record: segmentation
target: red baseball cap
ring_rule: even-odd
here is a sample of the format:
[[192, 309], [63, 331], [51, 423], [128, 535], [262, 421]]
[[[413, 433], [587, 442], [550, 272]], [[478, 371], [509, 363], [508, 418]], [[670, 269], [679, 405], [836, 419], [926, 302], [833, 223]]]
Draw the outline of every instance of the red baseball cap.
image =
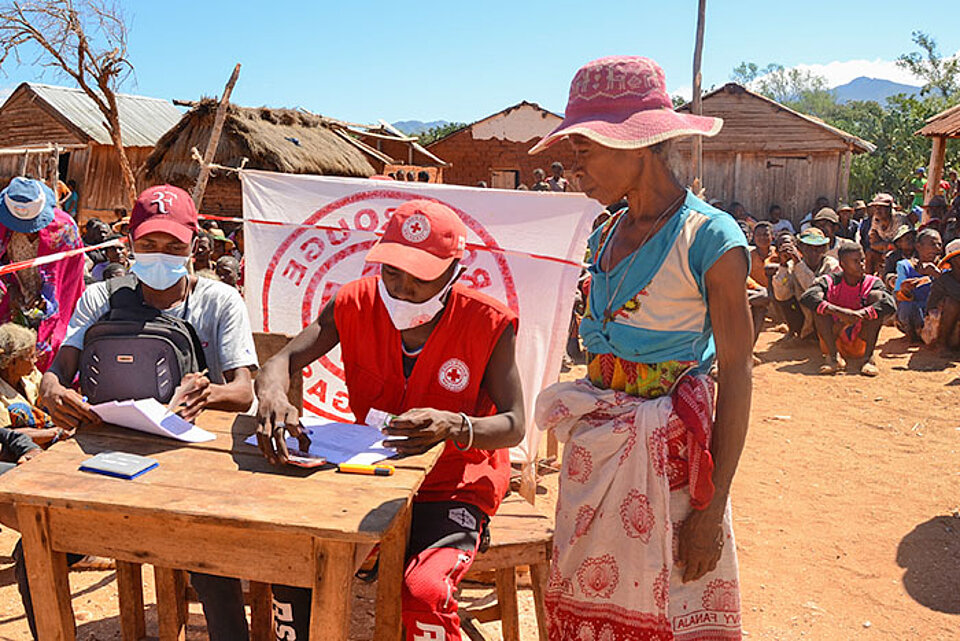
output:
[[466, 241], [466, 227], [455, 212], [443, 204], [425, 200], [412, 200], [404, 203], [396, 209], [386, 228], [383, 236], [367, 255], [366, 260], [372, 263], [386, 264], [402, 270], [423, 281], [433, 281], [440, 277], [453, 261], [462, 258]]
[[148, 188], [139, 195], [130, 216], [129, 226], [130, 234], [134, 240], [152, 232], [163, 232], [171, 235], [185, 243], [189, 243], [198, 231], [198, 215], [192, 198], [182, 189], [166, 184]]

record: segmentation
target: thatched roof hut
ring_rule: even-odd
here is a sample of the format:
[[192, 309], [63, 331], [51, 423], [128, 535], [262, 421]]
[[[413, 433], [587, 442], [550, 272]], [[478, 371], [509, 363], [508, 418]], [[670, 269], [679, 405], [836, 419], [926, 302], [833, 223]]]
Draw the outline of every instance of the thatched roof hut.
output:
[[[230, 104], [213, 163], [234, 168], [247, 158], [246, 168], [281, 172], [285, 173], [368, 177], [377, 173], [362, 151], [336, 131], [332, 121], [317, 115], [291, 109], [247, 108]], [[202, 154], [209, 141], [217, 106], [215, 101], [207, 99], [196, 104], [176, 125], [160, 138], [145, 164], [146, 178], [151, 184], [168, 183], [191, 189], [199, 172], [199, 165], [193, 157], [192, 149], [197, 148]], [[241, 186], [236, 174], [219, 171], [209, 181], [201, 206], [201, 212], [240, 217], [242, 210]]]

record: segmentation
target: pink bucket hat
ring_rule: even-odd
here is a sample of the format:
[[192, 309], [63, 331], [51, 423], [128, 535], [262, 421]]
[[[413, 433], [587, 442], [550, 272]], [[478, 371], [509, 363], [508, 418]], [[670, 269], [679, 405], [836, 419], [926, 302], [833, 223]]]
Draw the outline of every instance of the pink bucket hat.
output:
[[568, 135], [580, 134], [604, 146], [619, 149], [636, 149], [655, 144], [674, 137], [689, 135], [713, 136], [720, 131], [723, 121], [718, 118], [679, 113], [674, 110], [666, 88], [664, 71], [652, 59], [635, 56], [611, 56], [589, 62], [578, 70], [571, 84], [564, 121], [552, 132], [530, 149], [529, 154], [536, 154]]

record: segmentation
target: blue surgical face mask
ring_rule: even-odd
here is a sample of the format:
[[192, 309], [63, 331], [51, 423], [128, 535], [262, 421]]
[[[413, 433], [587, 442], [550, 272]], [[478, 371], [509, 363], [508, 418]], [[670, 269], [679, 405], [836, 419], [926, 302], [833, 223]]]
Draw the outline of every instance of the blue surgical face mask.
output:
[[188, 276], [187, 264], [191, 256], [170, 255], [163, 253], [139, 253], [134, 255], [135, 261], [128, 270], [137, 276], [139, 280], [151, 288], [157, 290], [165, 290], [171, 288], [182, 278]]

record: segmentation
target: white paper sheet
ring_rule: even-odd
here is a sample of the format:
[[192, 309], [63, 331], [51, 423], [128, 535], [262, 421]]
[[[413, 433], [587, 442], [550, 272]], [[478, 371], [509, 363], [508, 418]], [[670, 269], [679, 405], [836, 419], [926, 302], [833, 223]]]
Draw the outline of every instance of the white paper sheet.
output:
[[215, 435], [186, 421], [176, 414], [169, 413], [163, 405], [154, 398], [107, 402], [92, 406], [91, 410], [107, 423], [143, 432], [175, 439], [186, 442], [206, 442], [216, 439]]
[[[343, 463], [369, 465], [379, 462], [396, 454], [395, 450], [383, 446], [384, 435], [376, 428], [365, 425], [331, 422], [305, 415], [300, 421], [310, 440], [309, 456], [325, 458], [328, 463], [337, 464]], [[289, 451], [300, 450], [299, 441], [289, 436], [286, 440]], [[255, 435], [246, 439], [246, 443], [257, 446], [257, 440]]]

